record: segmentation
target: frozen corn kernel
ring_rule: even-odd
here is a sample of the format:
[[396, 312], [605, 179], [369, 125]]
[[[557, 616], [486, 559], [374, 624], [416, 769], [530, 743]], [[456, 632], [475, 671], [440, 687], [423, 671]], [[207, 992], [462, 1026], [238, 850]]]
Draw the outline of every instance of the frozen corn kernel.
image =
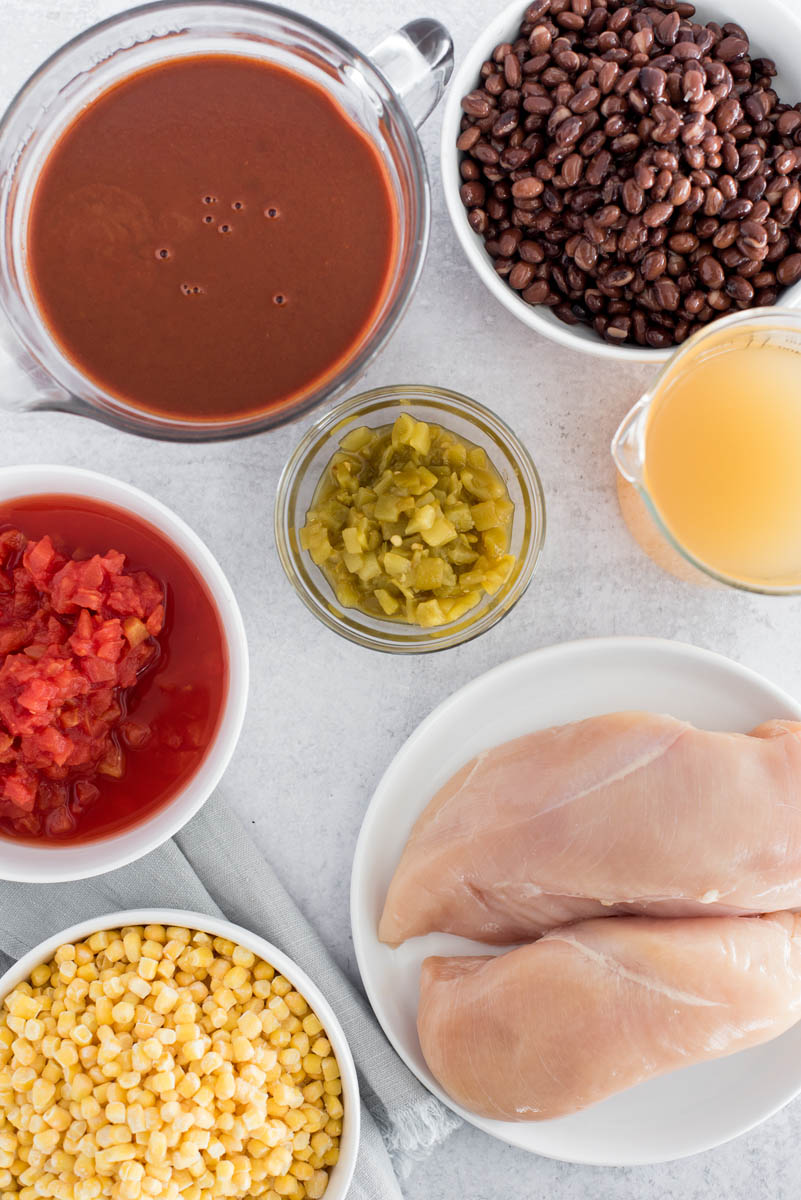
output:
[[[49, 963], [41, 964], [0, 1005], [0, 1200], [103, 1200], [214, 1200], [215, 1196], [298, 1200], [323, 1196], [338, 1150], [342, 1111], [340, 1074], [322, 1025], [288, 980], [250, 952], [225, 939], [177, 928], [152, 926], [103, 931], [76, 945], [63, 945]], [[3, 1114], [14, 1111], [12, 1124]]]
[[252, 1040], [258, 1037], [261, 1032], [261, 1023], [258, 1016], [253, 1012], [245, 1012], [240, 1019], [238, 1024], [239, 1030], [244, 1038]]
[[303, 1019], [303, 1029], [309, 1038], [318, 1036], [322, 1031], [322, 1026], [318, 1019], [314, 1013], [311, 1013]]
[[178, 1000], [178, 992], [170, 986], [165, 984], [160, 990], [156, 996], [153, 1006], [155, 1012], [161, 1015], [169, 1013], [175, 1006]]

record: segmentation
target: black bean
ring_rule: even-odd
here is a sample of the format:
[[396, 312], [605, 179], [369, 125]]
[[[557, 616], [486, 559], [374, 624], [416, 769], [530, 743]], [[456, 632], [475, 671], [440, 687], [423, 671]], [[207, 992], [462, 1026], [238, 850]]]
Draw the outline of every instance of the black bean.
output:
[[541, 195], [544, 189], [544, 183], [538, 178], [532, 176], [517, 181], [512, 184], [511, 192], [516, 200], [523, 199], [535, 199]]
[[797, 167], [798, 163], [798, 156], [794, 150], [787, 150], [778, 156], [775, 161], [775, 169], [782, 175], [786, 175]]
[[533, 0], [529, 4], [524, 15], [524, 22], [535, 23], [540, 20], [543, 15], [547, 13], [550, 7], [550, 0]]
[[508, 279], [510, 286], [516, 290], [522, 290], [528, 287], [534, 276], [534, 266], [530, 263], [519, 261], [511, 269]]
[[644, 223], [647, 227], [652, 229], [662, 225], [670, 218], [673, 212], [673, 206], [668, 203], [655, 203], [647, 208], [644, 213], [643, 218]]
[[665, 272], [667, 265], [667, 258], [663, 250], [655, 249], [646, 254], [642, 261], [640, 269], [644, 279], [651, 282], [659, 278]]
[[646, 334], [646, 343], [653, 348], [662, 349], [668, 348], [674, 344], [674, 340], [666, 330], [654, 327], [649, 327]]
[[486, 198], [486, 189], [482, 182], [471, 181], [463, 184], [460, 190], [460, 196], [463, 204], [469, 208], [483, 206]]
[[582, 271], [591, 272], [594, 268], [598, 260], [598, 252], [597, 248], [592, 241], [586, 238], [581, 238], [575, 252], [575, 262]]
[[620, 67], [614, 62], [606, 62], [601, 68], [599, 72], [597, 81], [600, 92], [605, 95], [611, 92], [616, 82], [620, 75]]
[[745, 219], [740, 226], [740, 234], [745, 238], [754, 242], [755, 245], [766, 245], [768, 240], [768, 232], [764, 225], [752, 219]]
[[601, 150], [592, 158], [585, 171], [585, 180], [591, 187], [596, 187], [602, 183], [612, 164], [612, 156], [607, 150]]
[[604, 277], [604, 281], [607, 286], [614, 289], [624, 287], [634, 279], [634, 270], [629, 267], [621, 265], [608, 271]]
[[651, 66], [641, 68], [639, 75], [639, 84], [644, 94], [652, 100], [661, 100], [665, 93], [667, 85], [667, 74], [659, 68]]
[[680, 305], [681, 295], [679, 288], [673, 280], [665, 277], [657, 280], [654, 286], [654, 291], [657, 302], [662, 309], [671, 312], [677, 311]]
[[801, 202], [801, 188], [796, 184], [786, 190], [783, 195], [781, 201], [781, 208], [783, 212], [788, 215], [794, 214], [798, 209]]
[[584, 18], [571, 10], [567, 10], [555, 16], [555, 21], [560, 27], [573, 32], [583, 29], [584, 25]]
[[716, 288], [710, 292], [706, 299], [707, 304], [717, 312], [728, 312], [731, 307], [731, 297], [727, 295], [721, 288]]
[[491, 110], [489, 99], [486, 94], [480, 91], [474, 91], [462, 99], [462, 107], [465, 112], [474, 117], [484, 117], [488, 116]]
[[681, 19], [678, 13], [674, 11], [664, 16], [658, 23], [655, 30], [658, 40], [665, 46], [674, 46], [679, 34]]
[[609, 339], [622, 342], [626, 340], [629, 336], [631, 328], [631, 317], [627, 315], [620, 315], [612, 318], [608, 323], [606, 327], [605, 334]]
[[696, 222], [695, 230], [698, 236], [702, 240], [708, 240], [712, 238], [719, 228], [720, 224], [719, 220], [715, 217], [704, 216]]
[[580, 116], [571, 115], [561, 122], [556, 130], [555, 136], [557, 145], [561, 147], [568, 147], [574, 145], [578, 139], [583, 129], [582, 120]]
[[776, 124], [777, 132], [783, 136], [792, 136], [801, 126], [801, 113], [793, 108], [782, 113], [779, 117]]
[[715, 53], [718, 59], [727, 64], [731, 63], [743, 58], [748, 52], [748, 40], [739, 36], [730, 36], [725, 38], [717, 45]]
[[739, 225], [737, 221], [731, 221], [719, 228], [713, 239], [713, 245], [718, 249], [726, 249], [734, 244], [739, 234]]
[[692, 185], [690, 180], [685, 176], [676, 176], [672, 181], [669, 193], [669, 201], [675, 207], [682, 206], [689, 200], [692, 190]]
[[480, 141], [474, 147], [472, 153], [475, 158], [480, 162], [487, 165], [493, 165], [499, 161], [499, 153], [493, 146], [486, 142]]
[[472, 208], [468, 215], [469, 222], [473, 230], [478, 234], [483, 234], [487, 232], [489, 225], [489, 219], [486, 211], [480, 208]]
[[504, 231], [498, 239], [499, 250], [502, 257], [510, 257], [515, 251], [519, 243], [522, 239], [522, 234], [520, 230], [511, 228]]
[[494, 137], [500, 139], [505, 137], [515, 129], [519, 122], [519, 113], [511, 108], [503, 111], [493, 125], [492, 132]]
[[727, 279], [725, 286], [726, 293], [739, 303], [747, 306], [753, 301], [754, 293], [754, 288], [748, 280], [739, 275], [735, 275]]
[[669, 239], [669, 246], [672, 251], [678, 254], [683, 255], [692, 253], [699, 246], [699, 237], [688, 231], [676, 234]]
[[543, 262], [546, 257], [541, 245], [537, 242], [532, 240], [522, 240], [518, 247], [518, 253], [522, 261], [537, 265]]
[[784, 286], [791, 286], [797, 283], [801, 278], [801, 254], [793, 254], [782, 261], [777, 268], [776, 272], [776, 276], [779, 283]]
[[546, 304], [555, 300], [549, 284], [546, 280], [536, 280], [522, 292], [522, 296], [525, 301], [533, 305]]
[[503, 66], [505, 79], [510, 88], [518, 88], [522, 81], [522, 71], [520, 61], [516, 54], [510, 53], [505, 56]]
[[581, 65], [581, 58], [572, 50], [566, 49], [555, 52], [554, 56], [555, 61], [560, 68], [569, 74], [573, 74], [577, 72]]
[[532, 155], [529, 149], [521, 145], [516, 147], [507, 146], [501, 153], [499, 157], [499, 165], [509, 172], [514, 172], [528, 162]]
[[462, 132], [457, 140], [457, 149], [463, 151], [467, 151], [471, 149], [481, 137], [481, 131], [475, 126], [471, 126]]
[[709, 254], [700, 259], [697, 268], [699, 277], [704, 286], [710, 289], [715, 289], [719, 288], [723, 285], [725, 278], [725, 272], [720, 262]]

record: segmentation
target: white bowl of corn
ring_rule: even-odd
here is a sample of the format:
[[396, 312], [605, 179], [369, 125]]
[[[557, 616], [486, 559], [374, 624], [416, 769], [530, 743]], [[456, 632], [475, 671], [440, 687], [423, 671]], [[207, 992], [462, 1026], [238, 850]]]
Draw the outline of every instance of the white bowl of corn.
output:
[[120, 912], [82, 922], [46, 940], [23, 957], [0, 980], [0, 1198], [70, 1200], [216, 1200], [220, 1197], [304, 1200], [344, 1200], [353, 1175], [359, 1138], [359, 1094], [355, 1067], [340, 1024], [319, 989], [286, 955], [259, 937], [226, 921], [187, 911], [153, 909]]

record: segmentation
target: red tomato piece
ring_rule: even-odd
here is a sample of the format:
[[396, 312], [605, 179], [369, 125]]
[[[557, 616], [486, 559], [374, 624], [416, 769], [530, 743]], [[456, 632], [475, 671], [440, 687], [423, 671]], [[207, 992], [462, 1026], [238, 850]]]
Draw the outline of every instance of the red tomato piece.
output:
[[[126, 557], [114, 549], [82, 560], [71, 559], [55, 547], [49, 535], [31, 542], [14, 529], [0, 532], [0, 816], [23, 836], [38, 833], [60, 838], [75, 831], [77, 816], [98, 801], [101, 793], [93, 779], [98, 774], [119, 779], [125, 772], [125, 761], [117, 733], [125, 714], [125, 694], [157, 658], [156, 640], [164, 625], [164, 588], [145, 571], [125, 572]], [[132, 723], [136, 732], [128, 745], [143, 744], [149, 736], [148, 728]]]

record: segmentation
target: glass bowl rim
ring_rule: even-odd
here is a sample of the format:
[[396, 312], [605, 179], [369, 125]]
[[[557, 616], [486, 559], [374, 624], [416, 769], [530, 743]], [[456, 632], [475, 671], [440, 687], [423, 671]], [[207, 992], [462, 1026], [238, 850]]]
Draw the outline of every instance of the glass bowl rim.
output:
[[[274, 513], [274, 530], [276, 549], [284, 571], [294, 590], [310, 612], [335, 633], [364, 648], [395, 654], [428, 653], [454, 648], [483, 634], [508, 615], [527, 590], [543, 552], [547, 529], [547, 515], [544, 489], [539, 472], [528, 449], [517, 435], [497, 413], [463, 393], [428, 384], [393, 384], [364, 391], [338, 404], [315, 421], [306, 431], [282, 470], [277, 486]], [[323, 604], [306, 586], [297, 565], [297, 559], [302, 552], [293, 548], [289, 536], [290, 509], [296, 485], [303, 479], [311, 454], [331, 441], [338, 427], [381, 402], [401, 407], [405, 399], [411, 408], [416, 401], [454, 414], [483, 432], [487, 429], [498, 445], [504, 448], [530, 509], [531, 527], [520, 556], [521, 567], [507, 595], [497, 602], [494, 596], [480, 616], [439, 636], [426, 629], [399, 623], [406, 636], [397, 638], [390, 632], [366, 632], [364, 626], [339, 615]]]

